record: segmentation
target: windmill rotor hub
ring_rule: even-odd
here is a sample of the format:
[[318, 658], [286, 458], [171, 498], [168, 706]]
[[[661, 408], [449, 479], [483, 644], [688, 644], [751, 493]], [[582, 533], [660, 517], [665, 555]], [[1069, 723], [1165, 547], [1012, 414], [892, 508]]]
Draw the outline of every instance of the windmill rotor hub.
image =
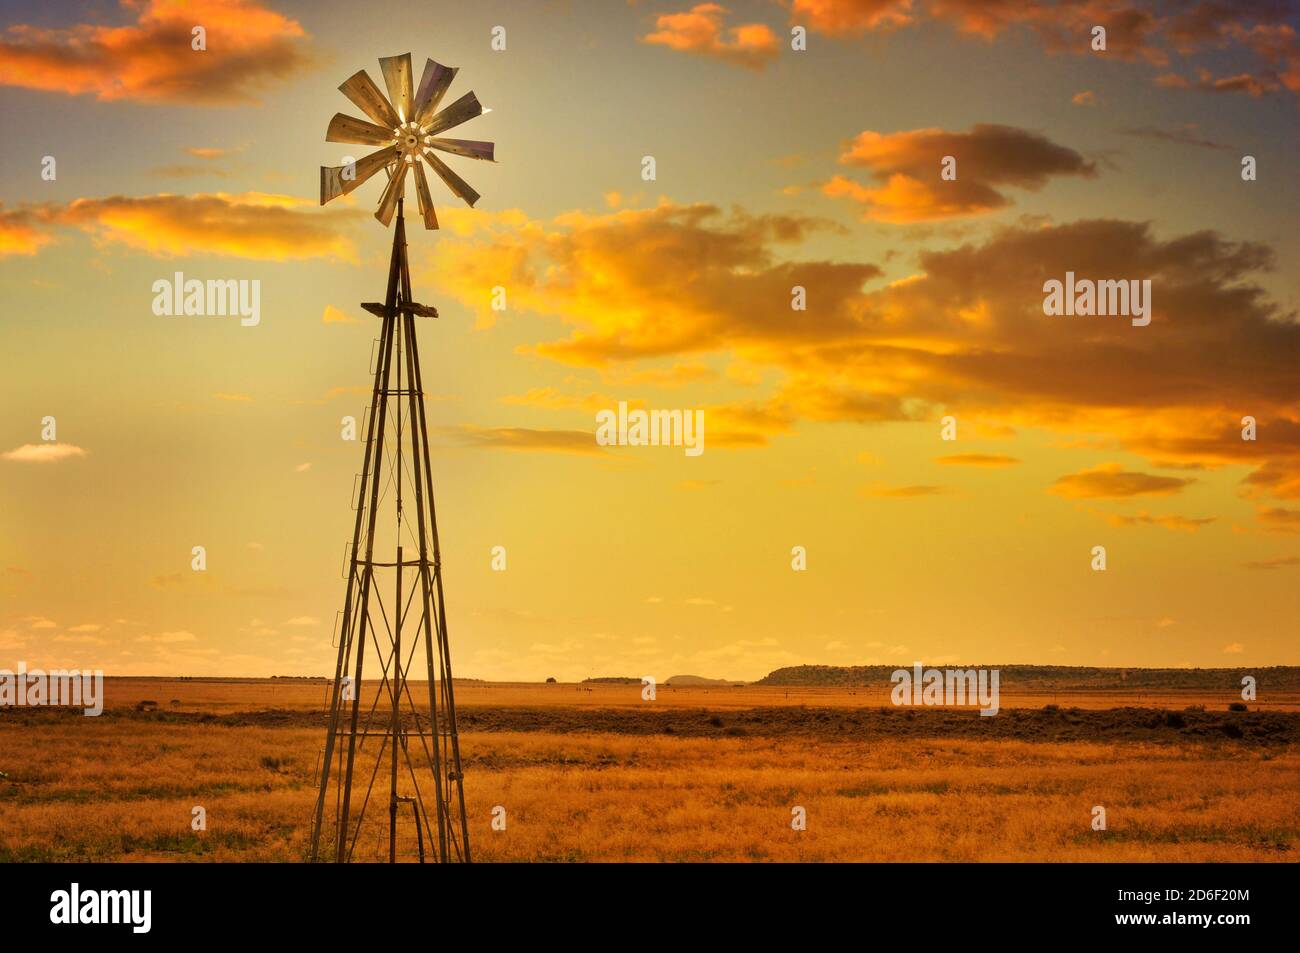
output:
[[472, 207], [481, 196], [437, 155], [435, 151], [473, 159], [494, 162], [494, 144], [487, 141], [442, 138], [447, 131], [487, 112], [472, 91], [444, 107], [442, 101], [458, 70], [427, 60], [419, 84], [413, 84], [410, 53], [380, 59], [388, 97], [362, 69], [338, 87], [369, 119], [336, 114], [328, 127], [327, 141], [372, 145], [380, 148], [347, 167], [321, 168], [321, 205], [352, 191], [374, 174], [384, 169], [389, 177], [374, 217], [387, 226], [401, 202], [411, 172], [425, 229], [436, 229], [438, 225], [425, 166], [459, 198]]
[[424, 129], [417, 123], [412, 121], [403, 124], [394, 131], [394, 141], [400, 151], [407, 156], [417, 156], [422, 151], [424, 138]]

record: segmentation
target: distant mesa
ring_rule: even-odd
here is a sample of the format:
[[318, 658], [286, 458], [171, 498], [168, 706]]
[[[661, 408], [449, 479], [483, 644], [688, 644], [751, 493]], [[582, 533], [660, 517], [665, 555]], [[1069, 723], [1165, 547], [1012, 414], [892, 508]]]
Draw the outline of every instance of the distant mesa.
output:
[[[742, 685], [745, 683], [734, 680], [715, 678], [710, 678], [694, 675], [675, 675], [663, 682], [665, 686], [683, 687], [716, 686], [721, 687]], [[583, 679], [583, 684], [598, 684], [641, 685], [643, 680], [638, 677], [605, 676]]]
[[721, 687], [744, 684], [743, 683], [723, 678], [711, 678], [694, 675], [675, 675], [666, 680], [665, 685], [676, 687], [709, 686], [717, 686]]
[[641, 678], [631, 677], [605, 676], [603, 677], [597, 677], [587, 678], [583, 680], [583, 684], [610, 684], [633, 685], [641, 685], [642, 681]]
[[[1050, 689], [1104, 690], [1169, 689], [1240, 690], [1242, 677], [1248, 675], [1274, 690], [1300, 690], [1300, 666], [1263, 666], [1247, 668], [1107, 668], [1075, 666], [1017, 665], [942, 665], [926, 663], [925, 668], [950, 669], [999, 668], [1002, 692]], [[845, 666], [813, 665], [793, 666], [778, 669], [752, 684], [791, 687], [867, 687], [890, 688], [892, 673], [900, 668], [911, 670], [912, 664]]]

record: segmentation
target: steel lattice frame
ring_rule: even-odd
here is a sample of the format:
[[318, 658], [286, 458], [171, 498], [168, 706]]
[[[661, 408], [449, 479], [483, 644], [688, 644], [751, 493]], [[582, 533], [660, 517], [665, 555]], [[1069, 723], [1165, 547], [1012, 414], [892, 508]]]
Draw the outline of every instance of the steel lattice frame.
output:
[[[345, 566], [347, 580], [335, 675], [330, 687], [327, 735], [312, 826], [310, 860], [358, 860], [379, 774], [387, 766], [387, 854], [390, 861], [434, 855], [440, 862], [471, 860], [441, 564], [415, 318], [437, 316], [436, 309], [415, 303], [411, 291], [403, 206], [406, 172], [413, 171], [424, 228], [438, 227], [422, 164], [426, 162], [456, 195], [472, 206], [480, 196], [434, 154], [434, 150], [493, 162], [491, 142], [435, 138], [436, 134], [485, 112], [471, 91], [441, 111], [437, 109], [457, 71], [428, 60], [418, 89], [412, 89], [410, 54], [380, 59], [391, 103], [362, 69], [338, 88], [376, 122], [336, 114], [329, 127], [327, 140], [384, 146], [350, 165], [321, 169], [321, 205], [350, 192], [382, 168], [389, 174], [375, 217], [387, 226], [396, 218], [385, 302], [362, 305], [383, 320], [367, 426], [365, 455], [357, 493], [355, 527]], [[375, 558], [379, 508], [392, 490], [395, 506], [396, 555], [391, 562]], [[421, 711], [410, 688], [409, 676], [423, 654], [428, 710]], [[371, 652], [381, 666], [372, 701], [365, 698], [363, 675]], [[414, 526], [403, 510], [404, 483], [410, 482], [416, 503]], [[414, 851], [397, 843], [402, 828], [414, 829]], [[385, 608], [386, 571], [392, 570], [392, 612]], [[383, 824], [370, 824], [382, 836]]]

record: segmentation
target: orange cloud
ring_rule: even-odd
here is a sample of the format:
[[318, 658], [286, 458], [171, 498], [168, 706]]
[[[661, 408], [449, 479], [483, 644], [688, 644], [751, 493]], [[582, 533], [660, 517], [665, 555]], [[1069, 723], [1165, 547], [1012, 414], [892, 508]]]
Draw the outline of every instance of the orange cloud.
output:
[[747, 401], [704, 408], [708, 434], [708, 444], [713, 447], [742, 448], [765, 446], [771, 436], [792, 431], [795, 420], [795, 413], [774, 402]]
[[332, 305], [327, 304], [322, 315], [322, 322], [326, 324], [359, 324], [360, 320], [339, 309]]
[[[566, 330], [526, 349], [564, 364], [626, 374], [640, 361], [721, 355], [752, 370], [768, 391], [744, 405], [709, 408], [710, 447], [726, 413], [731, 446], [757, 446], [805, 421], [866, 423], [938, 419], [945, 412], [1001, 432], [1032, 426], [1140, 454], [1162, 467], [1249, 466], [1246, 491], [1261, 498], [1300, 499], [1300, 414], [1295, 404], [1300, 325], [1255, 282], [1275, 261], [1263, 244], [1231, 242], [1209, 231], [1157, 240], [1148, 224], [1103, 219], [1051, 225], [1034, 222], [998, 230], [976, 243], [920, 254], [913, 279], [874, 288], [880, 269], [870, 261], [793, 261], [788, 249], [824, 226], [814, 221], [666, 202], [654, 208], [566, 214], [544, 223], [510, 211], [445, 236], [421, 275], [471, 307], [488, 309], [484, 287], [508, 286], [512, 310], [555, 318]], [[1149, 276], [1154, 289], [1151, 326], [1136, 329], [1125, 320], [1048, 318], [1042, 312], [1042, 283], [1069, 270], [1088, 276]], [[1242, 441], [1240, 419], [1248, 413], [1259, 421], [1259, 441]], [[808, 312], [791, 311], [791, 287], [807, 288]]]
[[[1010, 200], [997, 189], [1004, 187], [1038, 190], [1054, 175], [1094, 176], [1096, 167], [1073, 150], [1060, 146], [1037, 134], [1007, 126], [980, 124], [963, 133], [931, 128], [886, 134], [865, 130], [847, 144], [839, 163], [865, 168], [881, 187], [869, 188], [843, 176], [836, 176], [822, 188], [831, 197], [847, 197], [866, 206], [867, 219], [900, 223], [937, 220], [988, 212], [1010, 205]], [[941, 178], [941, 164], [948, 155], [955, 159], [956, 179]]]
[[1285, 2], [1225, 2], [1221, 0], [1193, 0], [1175, 5], [1140, 4], [1127, 0], [932, 0], [914, 5], [908, 0], [792, 0], [790, 21], [827, 35], [838, 36], [885, 30], [929, 20], [947, 24], [962, 33], [991, 42], [1010, 31], [1026, 30], [1049, 52], [1091, 55], [1092, 30], [1096, 25], [1106, 28], [1106, 57], [1166, 67], [1174, 56], [1191, 57], [1207, 51], [1229, 50], [1252, 60], [1250, 69], [1218, 79], [1202, 71], [1200, 80], [1194, 84], [1175, 73], [1165, 73], [1156, 79], [1157, 85], [1189, 87], [1218, 92], [1244, 92], [1255, 95], [1282, 89], [1300, 94], [1300, 46], [1292, 19], [1293, 5]]
[[863, 283], [881, 272], [876, 265], [778, 261], [772, 246], [794, 243], [826, 224], [798, 216], [733, 213], [727, 217], [715, 206], [662, 204], [652, 209], [626, 209], [599, 215], [571, 211], [546, 225], [517, 216], [483, 220], [483, 227], [462, 242], [444, 240], [430, 262], [432, 280], [476, 310], [484, 322], [489, 303], [482, 290], [499, 284], [509, 288], [512, 306], [557, 317], [575, 329], [571, 338], [537, 344], [536, 353], [573, 365], [595, 367], [641, 358], [718, 349], [723, 343], [741, 346], [747, 340], [800, 339], [812, 321], [791, 319], [791, 288], [797, 284], [818, 289], [817, 324], [825, 334], [851, 326], [847, 305]]
[[213, 147], [186, 147], [183, 151], [192, 156], [198, 158], [211, 160], [221, 158], [231, 154], [231, 150]]
[[34, 255], [43, 246], [52, 241], [52, 237], [41, 228], [42, 214], [31, 210], [20, 210], [6, 211], [0, 204], [0, 258], [10, 255]]
[[[285, 79], [309, 65], [304, 32], [299, 23], [269, 9], [256, 0], [189, 0], [184, 4], [167, 0], [122, 0], [122, 8], [137, 18], [132, 26], [80, 24], [65, 28], [47, 28], [21, 24], [9, 27], [0, 44], [0, 84], [72, 95], [90, 94], [102, 101], [176, 102], [211, 105], [256, 101], [256, 93], [274, 81]], [[206, 29], [206, 50], [192, 49], [194, 27]]]
[[[1242, 564], [1245, 568], [1253, 570], [1269, 570], [1300, 565], [1300, 557], [1293, 556], [1254, 561], [1248, 561]], [[1230, 651], [1232, 647], [1228, 646], [1224, 651]], [[1236, 648], [1240, 652], [1240, 645]]]
[[830, 35], [843, 35], [904, 26], [914, 21], [912, 0], [792, 0], [790, 23], [805, 25], [811, 30]]
[[1142, 58], [1159, 65], [1167, 62], [1168, 52], [1158, 40], [1163, 20], [1152, 10], [1129, 4], [1128, 0], [1086, 0], [1070, 3], [1044, 2], [1040, 0], [931, 0], [930, 12], [937, 19], [951, 23], [961, 31], [991, 40], [1013, 26], [1029, 27], [1048, 51], [1089, 53], [1093, 27], [1101, 26], [1106, 29], [1106, 55], [1127, 60]]
[[103, 199], [77, 199], [54, 215], [56, 221], [81, 228], [100, 242], [121, 245], [161, 257], [209, 254], [271, 261], [322, 258], [356, 261], [354, 243], [342, 232], [342, 226], [365, 215], [356, 209], [319, 210], [314, 202], [290, 196], [261, 193], [184, 195], [163, 194], [137, 197], [116, 196]]
[[35, 463], [50, 463], [85, 456], [89, 451], [71, 444], [49, 442], [38, 444], [25, 444], [12, 450], [0, 454], [0, 458], [16, 462]]
[[1272, 532], [1291, 533], [1300, 533], [1300, 510], [1266, 506], [1257, 508], [1256, 516], [1265, 529]]
[[553, 430], [506, 427], [489, 428], [469, 425], [453, 428], [443, 428], [442, 432], [452, 437], [463, 446], [475, 448], [502, 449], [529, 452], [549, 452], [599, 455], [607, 452], [595, 442], [594, 423], [592, 431]]
[[1230, 93], [1243, 92], [1255, 98], [1280, 89], [1280, 84], [1269, 75], [1259, 76], [1246, 72], [1225, 76], [1216, 77], [1210, 70], [1202, 68], [1197, 71], [1197, 78], [1194, 83], [1182, 78], [1169, 75], [1160, 77], [1157, 81], [1158, 85], [1182, 88], [1190, 88], [1213, 93]]
[[1150, 126], [1123, 129], [1126, 135], [1217, 150], [1228, 149], [1227, 145], [1204, 137], [1199, 134], [1197, 123], [1187, 123], [1180, 127], [1166, 129]]
[[697, 4], [686, 12], [658, 15], [656, 19], [656, 31], [642, 38], [646, 43], [666, 46], [675, 50], [710, 56], [751, 69], [762, 69], [778, 54], [777, 38], [769, 27], [760, 23], [750, 23], [724, 29], [722, 21], [728, 10], [716, 3]]
[[1121, 499], [1139, 496], [1163, 496], [1177, 493], [1195, 480], [1168, 477], [1123, 470], [1120, 464], [1104, 464], [1097, 467], [1061, 477], [1055, 483], [1048, 491], [1068, 498]]
[[1117, 527], [1142, 526], [1157, 526], [1168, 529], [1193, 533], [1202, 527], [1216, 521], [1214, 517], [1204, 518], [1190, 518], [1175, 514], [1163, 515], [1153, 515], [1144, 510], [1135, 515], [1113, 514], [1095, 514], [1103, 517], [1111, 525]]
[[[1244, 482], [1247, 492], [1252, 495], [1264, 493], [1286, 500], [1300, 500], [1300, 470], [1276, 460], [1270, 460], [1253, 472]], [[1300, 429], [1300, 424], [1294, 421], [1282, 420], [1273, 422], [1269, 427], [1270, 446], [1297, 455], [1296, 431]]]

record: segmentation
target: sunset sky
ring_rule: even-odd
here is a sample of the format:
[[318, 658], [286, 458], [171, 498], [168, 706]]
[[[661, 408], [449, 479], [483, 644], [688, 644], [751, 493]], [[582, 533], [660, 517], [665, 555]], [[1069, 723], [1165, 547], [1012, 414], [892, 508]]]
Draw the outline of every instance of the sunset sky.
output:
[[[497, 163], [448, 160], [484, 196], [472, 211], [432, 181], [440, 232], [407, 219], [415, 296], [442, 313], [419, 324], [455, 671], [487, 680], [691, 674], [749, 679], [789, 664], [951, 663], [1209, 667], [1300, 663], [1300, 198], [1297, 194], [1300, 14], [1286, 2], [855, 0], [473, 3], [300, 0], [6, 0], [0, 7], [0, 666], [102, 668], [109, 676], [327, 674], [361, 445], [340, 440], [340, 417], [364, 413], [377, 320], [358, 306], [383, 297], [391, 232], [372, 218], [383, 176], [321, 209], [317, 170], [371, 150], [324, 141], [333, 113], [360, 114], [336, 86], [362, 67], [382, 86], [377, 58], [407, 52], [461, 68], [446, 102], [472, 89], [493, 111], [447, 134], [496, 142]], [[705, 410], [705, 452], [596, 445], [595, 413], [618, 405]], [[1044, 316], [1042, 284], [1065, 275], [1152, 280], [1153, 319]], [[261, 280], [261, 319], [154, 315], [152, 283], [180, 271], [188, 278]], [[207, 547], [208, 571], [190, 571], [193, 546]], [[1107, 27], [1107, 51], [1090, 49], [1092, 26]], [[807, 547], [807, 571], [791, 570], [791, 547]], [[491, 571], [491, 547], [506, 547], [507, 571]], [[957, 158], [956, 181], [939, 178], [942, 156]], [[41, 440], [43, 417], [57, 418], [57, 443]], [[1107, 571], [1091, 570], [1092, 547], [1106, 546]], [[1258, 420], [1258, 440], [1240, 439], [1244, 415]], [[1256, 158], [1258, 180], [1242, 181], [1242, 156]], [[791, 310], [793, 286], [806, 287], [807, 311]], [[205, 26], [207, 50], [191, 50], [192, 26]], [[791, 50], [793, 26], [807, 29], [807, 50]], [[493, 287], [506, 288], [507, 310], [490, 309]], [[957, 418], [957, 440], [940, 439], [946, 415]]]

